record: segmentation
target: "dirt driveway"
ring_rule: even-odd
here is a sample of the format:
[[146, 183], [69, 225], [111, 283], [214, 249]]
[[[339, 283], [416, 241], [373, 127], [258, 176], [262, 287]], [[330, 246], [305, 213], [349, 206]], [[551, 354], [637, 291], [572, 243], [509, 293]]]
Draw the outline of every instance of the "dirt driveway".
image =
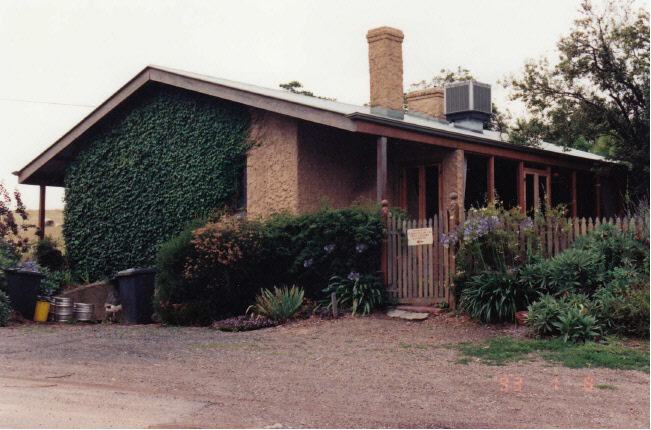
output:
[[[396, 320], [380, 315], [371, 317], [300, 321], [285, 326], [246, 333], [224, 333], [206, 329], [145, 326], [83, 325], [27, 326], [0, 329], [0, 427], [640, 427], [649, 428], [649, 374], [637, 371], [555, 368], [544, 362], [523, 362], [502, 367], [458, 363], [457, 351], [441, 346], [454, 342], [477, 342], [491, 336], [506, 335], [509, 331], [478, 326], [457, 317], [441, 316], [419, 323]], [[585, 377], [593, 377], [594, 383], [616, 386], [616, 390], [584, 389]], [[510, 380], [509, 392], [501, 392], [505, 376]], [[521, 390], [514, 393], [515, 383], [521, 383]]]

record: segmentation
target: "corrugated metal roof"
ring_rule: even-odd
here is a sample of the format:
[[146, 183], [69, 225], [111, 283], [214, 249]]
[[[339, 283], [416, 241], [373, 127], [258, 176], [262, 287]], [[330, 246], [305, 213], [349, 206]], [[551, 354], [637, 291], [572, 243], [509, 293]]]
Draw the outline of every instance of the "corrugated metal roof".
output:
[[[230, 80], [154, 65], [149, 67], [235, 89], [311, 107], [348, 116], [358, 114], [381, 118], [385, 117], [372, 113], [370, 107], [350, 104], [293, 93], [285, 90], [268, 88]], [[424, 118], [419, 115], [412, 115], [407, 113], [401, 121], [408, 124], [456, 135], [485, 140], [489, 143], [493, 142], [508, 143], [508, 134], [487, 130], [480, 133], [456, 127], [451, 123], [442, 120]], [[605, 157], [592, 153], [571, 148], [567, 148], [543, 141], [537, 148], [547, 152], [597, 161], [608, 161]]]

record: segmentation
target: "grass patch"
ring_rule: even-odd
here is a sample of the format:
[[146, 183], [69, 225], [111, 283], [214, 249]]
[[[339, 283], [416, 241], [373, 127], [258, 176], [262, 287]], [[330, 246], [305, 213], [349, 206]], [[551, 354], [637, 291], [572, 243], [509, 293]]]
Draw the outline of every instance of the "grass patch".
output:
[[596, 388], [604, 390], [617, 390], [617, 387], [612, 385], [606, 384], [599, 384], [595, 385]]
[[616, 340], [612, 340], [607, 344], [600, 344], [589, 342], [581, 344], [566, 343], [559, 339], [544, 340], [519, 339], [507, 337], [489, 339], [479, 344], [460, 344], [455, 347], [463, 356], [478, 358], [483, 364], [494, 365], [504, 365], [511, 362], [540, 358], [572, 368], [579, 368], [602, 367], [614, 369], [649, 371], [649, 349], [648, 344], [641, 350], [625, 346]]

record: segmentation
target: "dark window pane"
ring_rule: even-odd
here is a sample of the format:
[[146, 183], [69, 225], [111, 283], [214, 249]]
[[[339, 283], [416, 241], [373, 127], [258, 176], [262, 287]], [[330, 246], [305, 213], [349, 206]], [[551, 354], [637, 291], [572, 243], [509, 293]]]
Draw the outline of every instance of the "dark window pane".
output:
[[419, 168], [409, 168], [405, 170], [406, 177], [407, 207], [407, 211], [410, 217], [414, 219], [419, 219]]
[[439, 183], [438, 166], [425, 167], [426, 197], [425, 195], [426, 205], [426, 218], [431, 218], [437, 215], [439, 210]]

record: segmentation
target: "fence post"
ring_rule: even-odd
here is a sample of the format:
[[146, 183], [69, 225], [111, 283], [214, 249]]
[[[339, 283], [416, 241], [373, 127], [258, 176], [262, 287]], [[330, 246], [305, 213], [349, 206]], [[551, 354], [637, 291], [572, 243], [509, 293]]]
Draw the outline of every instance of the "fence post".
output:
[[388, 234], [388, 224], [389, 204], [388, 200], [384, 199], [381, 203], [382, 206], [381, 211], [381, 216], [384, 227], [387, 232], [384, 236], [384, 238], [381, 249], [381, 269], [383, 276], [383, 280], [384, 284], [388, 289], [388, 242], [387, 238]]
[[[454, 283], [453, 276], [455, 272], [455, 258], [454, 245], [449, 245], [449, 276], [448, 299], [450, 309], [454, 309], [456, 306], [453, 293], [454, 289]], [[459, 217], [458, 193], [454, 192], [450, 192], [450, 203], [448, 208], [449, 216], [448, 234], [451, 234], [456, 227]]]

